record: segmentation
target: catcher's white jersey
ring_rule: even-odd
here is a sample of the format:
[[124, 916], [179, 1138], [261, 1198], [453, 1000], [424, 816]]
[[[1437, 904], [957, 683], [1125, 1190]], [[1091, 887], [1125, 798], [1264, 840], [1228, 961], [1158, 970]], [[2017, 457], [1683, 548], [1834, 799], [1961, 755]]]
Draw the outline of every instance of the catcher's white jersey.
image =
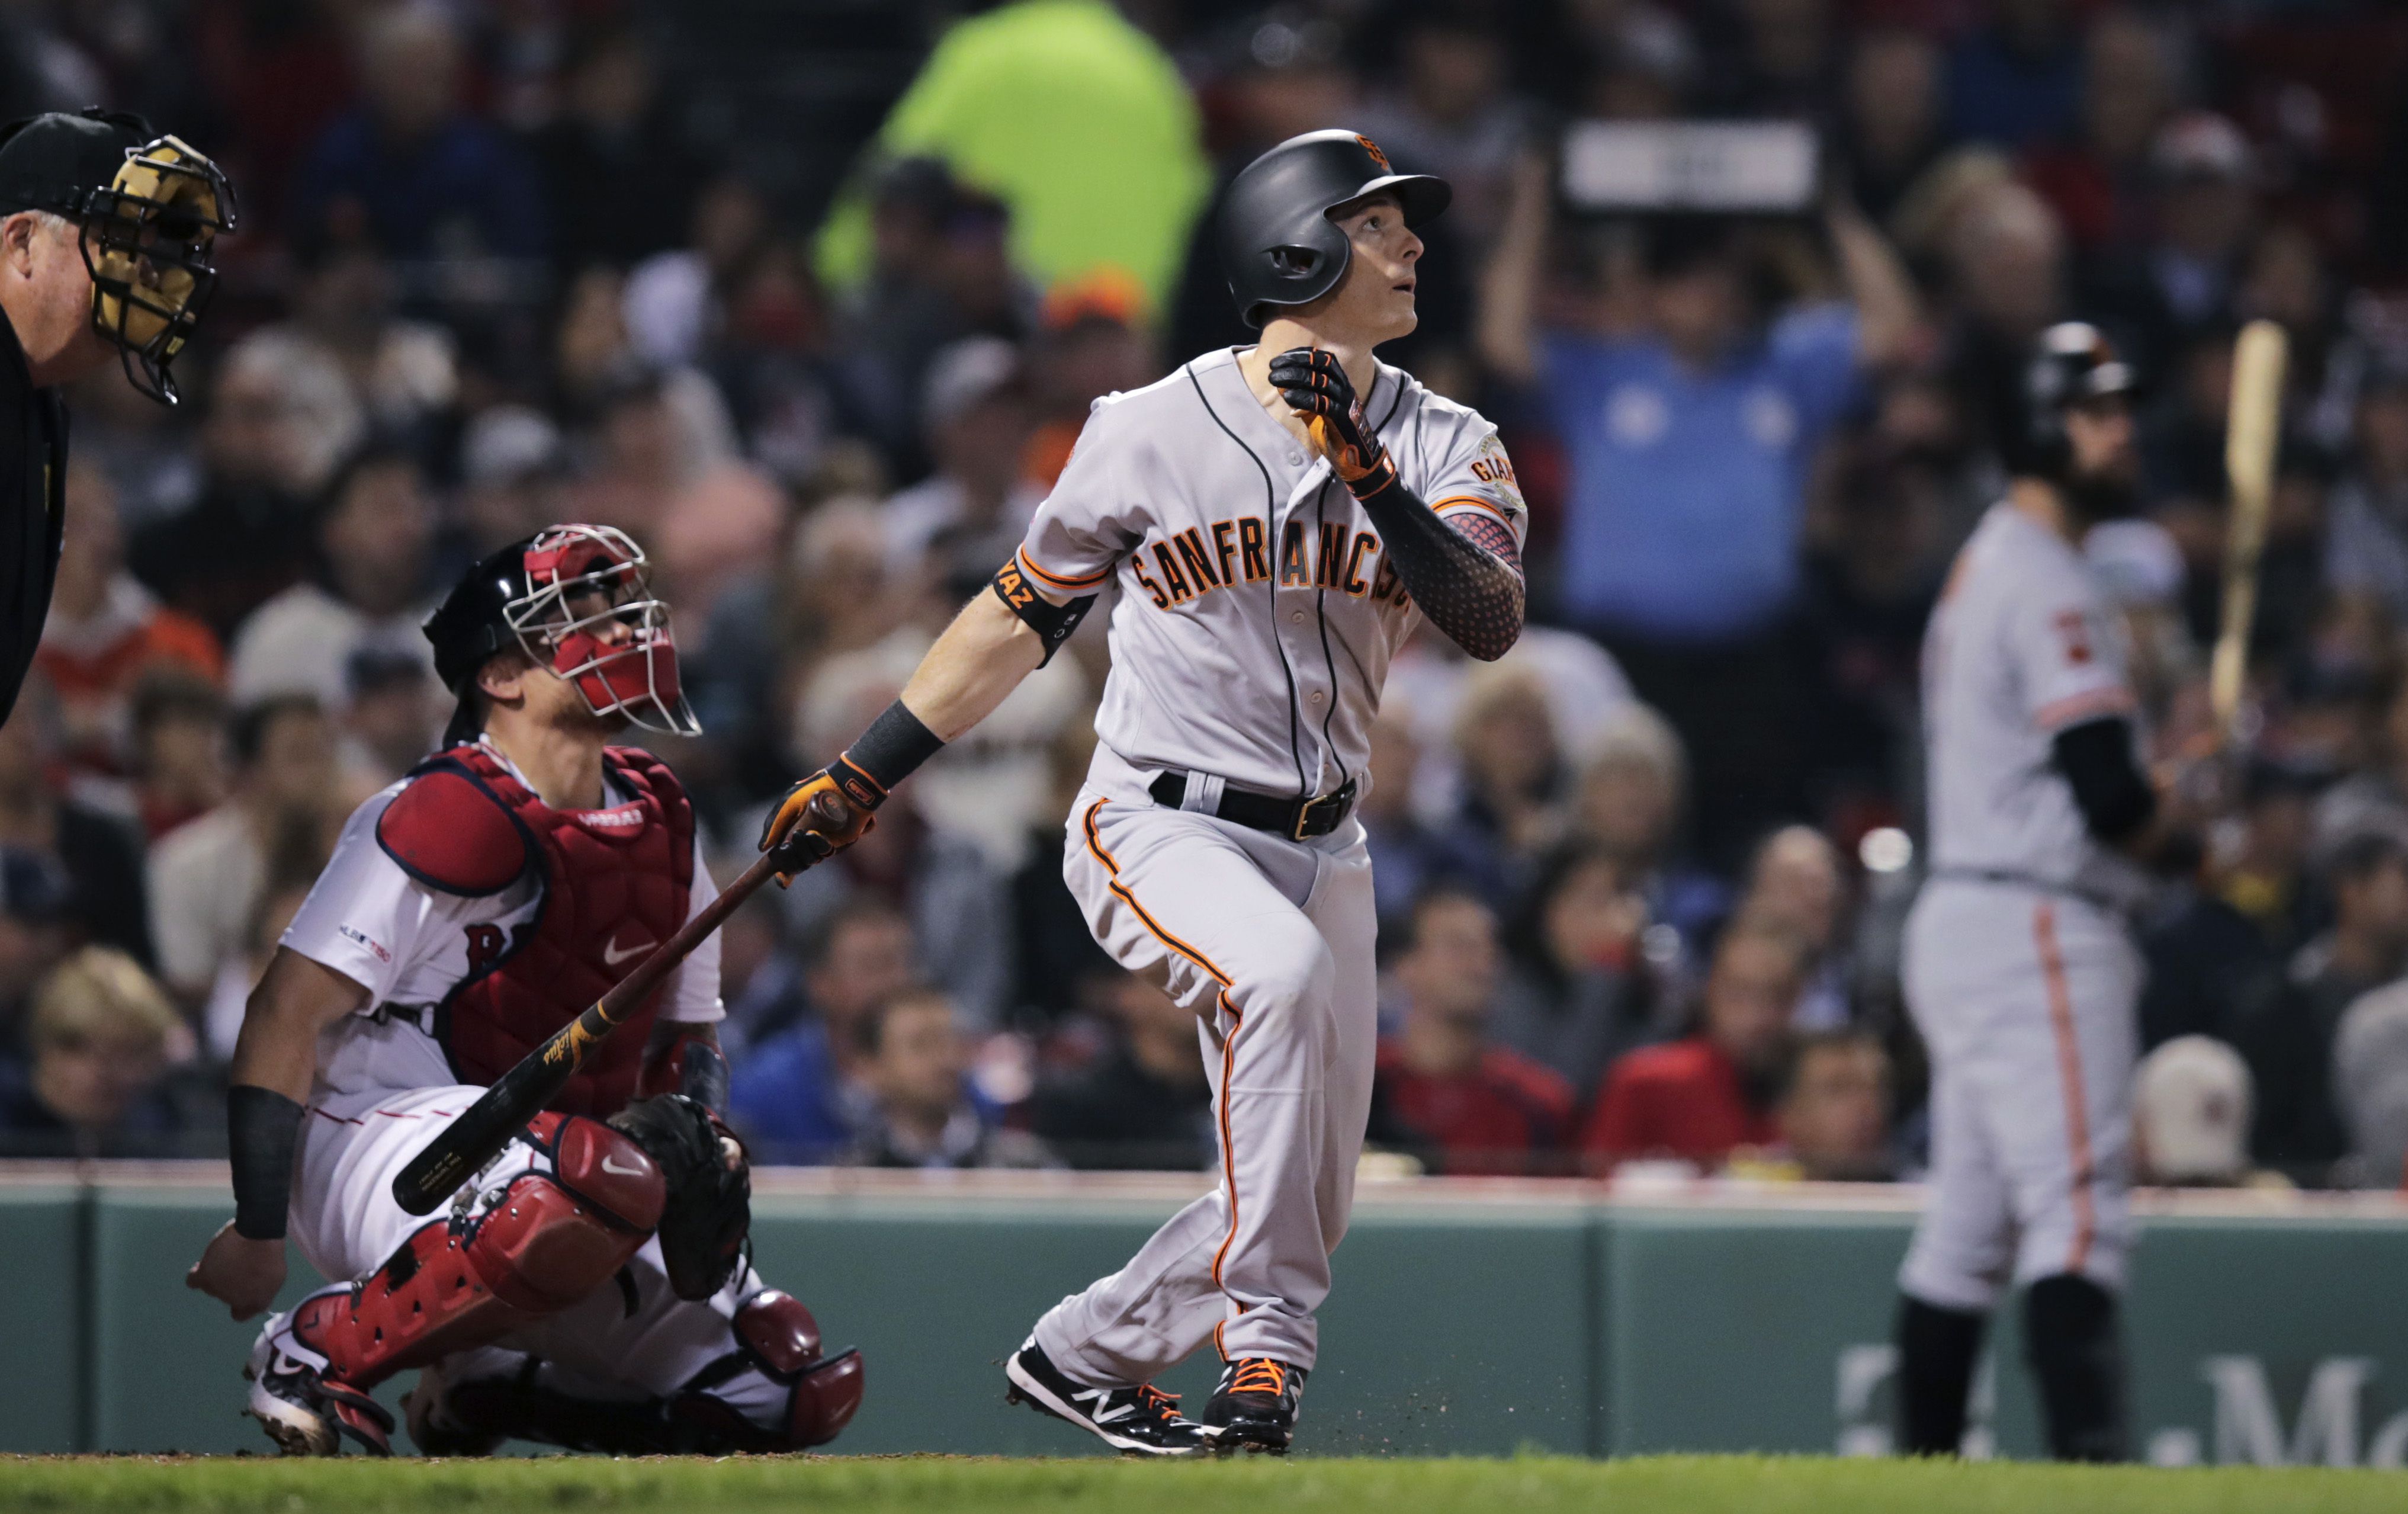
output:
[[[1024, 572], [1055, 593], [1117, 592], [1110, 621], [1112, 665], [1096, 721], [1099, 739], [1137, 768], [1197, 771], [1260, 793], [1285, 796], [1326, 794], [1365, 771], [1372, 719], [1389, 662], [1417, 617], [1368, 516], [1323, 459], [1271, 415], [1248, 386], [1231, 349], [1202, 355], [1152, 386], [1098, 400], [1054, 491], [1039, 510], [1017, 558]], [[1406, 373], [1383, 363], [1362, 406], [1408, 485], [1442, 516], [1476, 510], [1501, 518], [1521, 540], [1526, 511], [1496, 429], [1476, 412], [1433, 394]]]
[[1926, 635], [1923, 670], [1928, 751], [1929, 849], [1934, 872], [1996, 873], [2125, 904], [2138, 901], [2145, 883], [2138, 865], [2089, 835], [2069, 783], [2053, 763], [2052, 741], [2059, 730], [2103, 716], [2138, 717], [2126, 672], [2127, 648], [2121, 626], [2078, 549], [2008, 504], [1993, 505], [1961, 551]]

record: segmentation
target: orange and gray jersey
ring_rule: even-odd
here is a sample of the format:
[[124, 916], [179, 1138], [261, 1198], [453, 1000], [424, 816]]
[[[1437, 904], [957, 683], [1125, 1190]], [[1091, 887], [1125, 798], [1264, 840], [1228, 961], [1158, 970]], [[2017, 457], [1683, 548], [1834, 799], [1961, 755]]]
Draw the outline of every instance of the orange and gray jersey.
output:
[[[1277, 796], [1329, 794], [1366, 770], [1370, 726], [1388, 665], [1418, 616], [1368, 516], [1327, 465], [1263, 407], [1227, 349], [1201, 356], [1149, 387], [1099, 399], [1054, 490], [1038, 512], [1016, 558], [1023, 572], [1056, 595], [1111, 594], [1111, 670], [1096, 721], [1100, 741], [1137, 768], [1207, 772], [1242, 788]], [[1403, 371], [1382, 364], [1362, 405], [1408, 486], [1440, 515], [1483, 512], [1523, 539], [1526, 511], [1495, 427], [1473, 411], [1433, 394]]]
[[2078, 549], [2006, 503], [1992, 507], [1960, 553], [1927, 632], [1923, 662], [1930, 859], [1934, 873], [1992, 875], [2074, 892], [2122, 906], [2138, 901], [2146, 886], [2139, 866], [2090, 835], [2070, 783], [2054, 763], [2053, 739], [2066, 728], [2107, 716], [2128, 719], [2139, 740], [2139, 714], [2127, 674], [2127, 647], [2122, 627]]

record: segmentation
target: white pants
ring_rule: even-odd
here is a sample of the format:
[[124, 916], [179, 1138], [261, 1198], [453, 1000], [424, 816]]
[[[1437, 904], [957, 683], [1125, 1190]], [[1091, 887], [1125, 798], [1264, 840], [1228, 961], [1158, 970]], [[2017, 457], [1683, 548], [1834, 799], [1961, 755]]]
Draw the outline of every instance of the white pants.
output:
[[[572, 1306], [532, 1322], [494, 1345], [464, 1351], [446, 1363], [454, 1381], [517, 1372], [533, 1357], [540, 1360], [539, 1381], [574, 1396], [621, 1400], [666, 1396], [737, 1347], [730, 1323], [738, 1307], [765, 1286], [748, 1265], [708, 1301], [679, 1300], [666, 1280], [657, 1239], [647, 1239], [614, 1284], [607, 1284]], [[447, 1219], [449, 1206], [425, 1217], [409, 1216], [394, 1199], [390, 1186], [401, 1168], [481, 1091], [475, 1086], [324, 1095], [305, 1115], [291, 1214], [291, 1232], [305, 1258], [324, 1276], [339, 1283], [363, 1277], [381, 1264], [419, 1228]], [[749, 1371], [710, 1391], [767, 1427], [782, 1421], [788, 1390]], [[475, 1180], [480, 1206], [522, 1173], [550, 1169], [550, 1157], [516, 1140]], [[279, 1314], [264, 1329], [280, 1330], [286, 1317]]]
[[1221, 1146], [1221, 1186], [1168, 1220], [1125, 1267], [1049, 1310], [1034, 1333], [1045, 1354], [1068, 1376], [1099, 1387], [1148, 1382], [1211, 1339], [1226, 1358], [1266, 1356], [1309, 1369], [1317, 1360], [1317, 1307], [1330, 1288], [1329, 1256], [1344, 1233], [1369, 1105], [1376, 1048], [1375, 927], [1369, 866], [1359, 824], [1350, 820], [1330, 836], [1301, 844], [1154, 802], [1107, 749], [1071, 815], [1064, 874], [1099, 942], [1122, 965], [1159, 984], [1197, 1015]]
[[2119, 917], [2079, 899], [2015, 885], [1944, 878], [1927, 884], [1909, 918], [1905, 941], [1904, 981], [1909, 1007], [1931, 1054], [1931, 1153], [1926, 1206], [1899, 1277], [1904, 1291], [1929, 1304], [1962, 1310], [1989, 1309], [2007, 1284], [2077, 1273], [2112, 1291], [2121, 1288], [2129, 1241], [2129, 1093], [2137, 1052], [2136, 1009], [2143, 968]]

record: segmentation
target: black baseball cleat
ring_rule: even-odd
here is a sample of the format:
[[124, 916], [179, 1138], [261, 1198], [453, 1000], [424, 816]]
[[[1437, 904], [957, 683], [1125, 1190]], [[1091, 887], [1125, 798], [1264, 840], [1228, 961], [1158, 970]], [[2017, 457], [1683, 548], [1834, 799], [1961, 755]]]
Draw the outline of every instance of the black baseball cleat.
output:
[[1214, 1438], [1214, 1449], [1226, 1453], [1241, 1449], [1251, 1452], [1286, 1453], [1292, 1441], [1307, 1370], [1268, 1358], [1255, 1357], [1229, 1361], [1204, 1412], [1201, 1424]]
[[1212, 1436], [1200, 1426], [1178, 1414], [1178, 1398], [1147, 1385], [1112, 1389], [1091, 1387], [1074, 1382], [1054, 1367], [1032, 1338], [1007, 1362], [1008, 1404], [1027, 1403], [1040, 1412], [1085, 1429], [1125, 1455], [1166, 1458], [1198, 1457], [1213, 1449]]

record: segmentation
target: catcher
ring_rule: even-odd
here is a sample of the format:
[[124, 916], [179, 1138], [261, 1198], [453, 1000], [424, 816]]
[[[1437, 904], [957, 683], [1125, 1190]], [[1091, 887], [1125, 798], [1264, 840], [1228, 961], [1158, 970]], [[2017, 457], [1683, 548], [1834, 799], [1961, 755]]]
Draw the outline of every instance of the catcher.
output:
[[864, 1387], [858, 1352], [828, 1356], [805, 1305], [763, 1283], [747, 1262], [749, 1181], [743, 1149], [722, 1121], [728, 1069], [717, 1045], [719, 947], [708, 940], [520, 1135], [431, 1219], [408, 1216], [389, 1191], [394, 1175], [493, 1079], [584, 1008], [716, 895], [698, 853], [691, 805], [670, 770], [644, 751], [606, 744], [625, 726], [692, 735], [666, 604], [650, 594], [645, 556], [620, 531], [574, 524], [548, 529], [476, 565], [426, 624], [440, 674], [460, 699], [442, 750], [357, 810], [250, 1002], [231, 1070], [229, 1115], [236, 1209], [187, 1277], [243, 1319], [265, 1310], [284, 1281], [287, 1226], [306, 1260], [335, 1283], [265, 1321], [248, 1363], [249, 1409], [286, 1454], [335, 1454], [345, 1441], [388, 1455], [393, 1420], [370, 1391], [407, 1367], [421, 1374], [406, 1402], [410, 1437], [428, 1455], [488, 1454], [509, 1437], [611, 1453], [777, 1451], [824, 1444], [850, 1421]]

